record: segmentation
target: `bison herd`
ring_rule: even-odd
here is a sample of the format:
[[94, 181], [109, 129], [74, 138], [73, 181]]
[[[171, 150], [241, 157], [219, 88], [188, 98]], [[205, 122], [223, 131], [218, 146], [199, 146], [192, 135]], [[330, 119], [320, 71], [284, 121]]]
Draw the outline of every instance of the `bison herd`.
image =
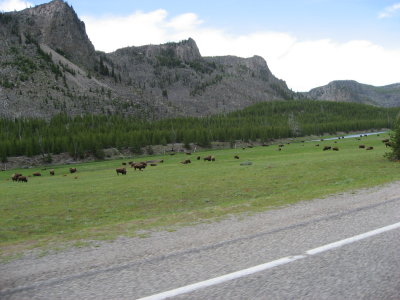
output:
[[[131, 161], [127, 163], [131, 166], [135, 170], [143, 171], [148, 165], [152, 166], [156, 166], [160, 163], [164, 163], [164, 160], [155, 160], [140, 162], [135, 162]], [[16, 173], [11, 176], [12, 181], [19, 182], [28, 182], [28, 178], [19, 173]], [[121, 164], [125, 167], [120, 167], [116, 168], [116, 174], [127, 175], [127, 170], [125, 166], [128, 164], [124, 162]], [[203, 157], [203, 161], [213, 162], [217, 159], [212, 155], [207, 156]], [[335, 151], [339, 151], [339, 148], [326, 145], [322, 150], [325, 151], [330, 150]], [[361, 144], [357, 147], [360, 149], [373, 150], [374, 147]], [[386, 147], [391, 147], [392, 145], [389, 139], [382, 140]], [[72, 168], [69, 168], [69, 173], [73, 174], [77, 172], [77, 168], [76, 167]], [[191, 159], [186, 159], [180, 162], [182, 164], [191, 164]], [[37, 177], [43, 175], [39, 172], [34, 172], [31, 176]], [[278, 144], [278, 150], [281, 151], [285, 144]], [[53, 168], [49, 172], [50, 176], [54, 176], [55, 172]], [[235, 159], [239, 159], [238, 154], [233, 157]], [[197, 160], [201, 160], [201, 157], [197, 155]], [[190, 155], [190, 152], [185, 152], [185, 154]], [[318, 143], [314, 146], [320, 146]], [[269, 146], [264, 144], [261, 146]], [[46, 170], [45, 168], [41, 170]], [[344, 137], [340, 137], [340, 139]]]
[[[20, 173], [14, 173], [11, 177], [12, 181], [21, 182], [28, 182], [28, 180], [27, 176], [24, 176]], [[38, 177], [42, 176], [42, 173], [38, 172], [31, 173], [33, 177]], [[78, 172], [76, 168], [70, 168], [69, 170], [70, 174]], [[56, 175], [55, 174], [55, 170], [54, 169], [50, 169], [49, 171], [49, 175], [52, 176]], [[47, 169], [43, 169], [41, 170], [45, 170]]]

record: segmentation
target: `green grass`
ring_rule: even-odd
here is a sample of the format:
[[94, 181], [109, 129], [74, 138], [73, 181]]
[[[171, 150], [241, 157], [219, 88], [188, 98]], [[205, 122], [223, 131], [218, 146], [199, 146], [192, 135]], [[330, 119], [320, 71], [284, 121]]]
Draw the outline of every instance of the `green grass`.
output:
[[[338, 140], [336, 145], [333, 141], [294, 143], [284, 146], [282, 151], [277, 151], [278, 146], [206, 151], [189, 156], [182, 154], [171, 156], [155, 156], [141, 160], [164, 158], [165, 162], [155, 167], [148, 167], [142, 172], [129, 168], [126, 176], [116, 176], [115, 168], [121, 166], [121, 160], [77, 164], [78, 173], [69, 175], [69, 166], [54, 166], [56, 176], [52, 177], [45, 171], [38, 169], [5, 171], [0, 173], [0, 249], [4, 255], [28, 248], [69, 241], [80, 244], [79, 240], [112, 239], [119, 235], [140, 236], [142, 230], [161, 227], [171, 231], [174, 226], [213, 219], [244, 212], [255, 212], [335, 193], [378, 185], [400, 179], [400, 164], [388, 161], [383, 155], [387, 150], [381, 141], [386, 135], [364, 137], [361, 142], [354, 139]], [[43, 177], [29, 177], [28, 184], [12, 182], [10, 178], [14, 171], [29, 175], [36, 171], [42, 172]], [[196, 155], [205, 156], [211, 154], [216, 156], [216, 162], [196, 161]], [[322, 151], [323, 145], [339, 146], [340, 151]], [[375, 147], [372, 152], [357, 148], [360, 143]], [[183, 165], [178, 162], [189, 158], [193, 164]], [[251, 166], [239, 166], [244, 161], [254, 162]], [[236, 154], [240, 156], [239, 160], [232, 158]]]

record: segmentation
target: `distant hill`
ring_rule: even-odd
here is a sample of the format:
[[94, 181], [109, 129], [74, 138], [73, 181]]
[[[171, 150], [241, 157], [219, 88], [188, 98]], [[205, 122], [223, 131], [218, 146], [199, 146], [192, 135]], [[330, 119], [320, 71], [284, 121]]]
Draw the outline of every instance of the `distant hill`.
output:
[[304, 94], [307, 98], [319, 100], [325, 100], [339, 102], [354, 102], [386, 107], [400, 107], [400, 83], [378, 87], [359, 83], [355, 81], [347, 80], [345, 81], [334, 81], [325, 86], [315, 88]]
[[244, 58], [230, 56], [222, 57], [202, 57], [194, 40], [190, 39], [175, 43], [124, 48], [111, 53], [104, 53], [95, 50], [86, 33], [85, 25], [77, 16], [71, 6], [60, 0], [55, 1], [17, 12], [0, 13], [0, 118], [33, 117], [48, 118], [59, 113], [66, 113], [70, 115], [79, 115], [83, 113], [132, 115], [148, 119], [157, 119], [175, 116], [200, 116], [233, 111], [261, 101], [280, 100], [293, 98], [295, 94], [287, 87], [285, 82], [276, 78], [269, 69], [264, 59], [260, 57]]

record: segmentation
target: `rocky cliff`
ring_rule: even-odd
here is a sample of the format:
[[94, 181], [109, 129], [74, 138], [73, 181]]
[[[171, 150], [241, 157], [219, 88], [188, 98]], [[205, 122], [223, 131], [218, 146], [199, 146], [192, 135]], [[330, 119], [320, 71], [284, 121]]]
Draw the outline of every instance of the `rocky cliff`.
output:
[[202, 57], [194, 40], [190, 38], [182, 42], [124, 48], [111, 53], [104, 53], [95, 50], [86, 33], [84, 23], [79, 19], [71, 6], [60, 0], [55, 1], [22, 11], [0, 14], [0, 110], [0, 117], [48, 117], [61, 112], [73, 115], [85, 113], [128, 114], [148, 118], [160, 118], [174, 116], [199, 116], [232, 111], [262, 101], [290, 99], [294, 94], [287, 87], [284, 81], [277, 79], [270, 71], [264, 59], [260, 57], [242, 58], [229, 56], [223, 57]]
[[355, 81], [348, 80], [346, 81], [334, 81], [325, 86], [315, 88], [304, 94], [307, 98], [319, 100], [324, 100], [342, 102], [355, 102], [386, 107], [396, 107], [400, 106], [400, 83], [378, 87], [359, 83]]

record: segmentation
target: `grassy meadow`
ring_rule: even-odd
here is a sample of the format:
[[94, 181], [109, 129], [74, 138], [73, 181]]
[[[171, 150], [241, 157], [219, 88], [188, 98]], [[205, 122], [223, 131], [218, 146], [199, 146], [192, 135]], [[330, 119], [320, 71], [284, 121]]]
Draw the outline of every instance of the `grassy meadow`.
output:
[[[135, 171], [128, 166], [126, 176], [116, 174], [115, 169], [131, 159], [76, 164], [77, 173], [69, 174], [69, 166], [54, 166], [56, 176], [50, 176], [48, 170], [42, 171], [38, 168], [5, 171], [0, 173], [0, 249], [3, 255], [8, 255], [13, 251], [46, 245], [51, 243], [114, 238], [120, 235], [135, 236], [147, 229], [159, 228], [170, 230], [179, 225], [214, 219], [236, 213], [255, 212], [335, 193], [378, 185], [400, 179], [400, 164], [388, 161], [383, 155], [388, 150], [381, 141], [387, 134], [364, 137], [360, 141], [354, 138], [319, 142], [294, 142], [287, 144], [279, 152], [277, 146], [202, 151], [189, 156], [182, 153], [171, 156], [167, 155], [135, 158], [134, 161], [165, 159], [155, 167], [148, 166], [144, 171]], [[17, 171], [27, 176], [37, 171], [42, 172], [42, 177], [28, 177], [29, 183], [19, 183], [11, 181], [11, 175]], [[197, 155], [203, 157], [210, 154], [216, 157], [215, 163], [196, 159]], [[322, 151], [323, 145], [338, 146], [340, 151]], [[359, 144], [375, 147], [372, 151], [357, 148]], [[191, 159], [192, 163], [185, 165], [179, 163], [185, 159]], [[253, 165], [241, 166], [243, 161], [251, 161]], [[234, 159], [234, 155], [238, 155], [240, 159]]]

